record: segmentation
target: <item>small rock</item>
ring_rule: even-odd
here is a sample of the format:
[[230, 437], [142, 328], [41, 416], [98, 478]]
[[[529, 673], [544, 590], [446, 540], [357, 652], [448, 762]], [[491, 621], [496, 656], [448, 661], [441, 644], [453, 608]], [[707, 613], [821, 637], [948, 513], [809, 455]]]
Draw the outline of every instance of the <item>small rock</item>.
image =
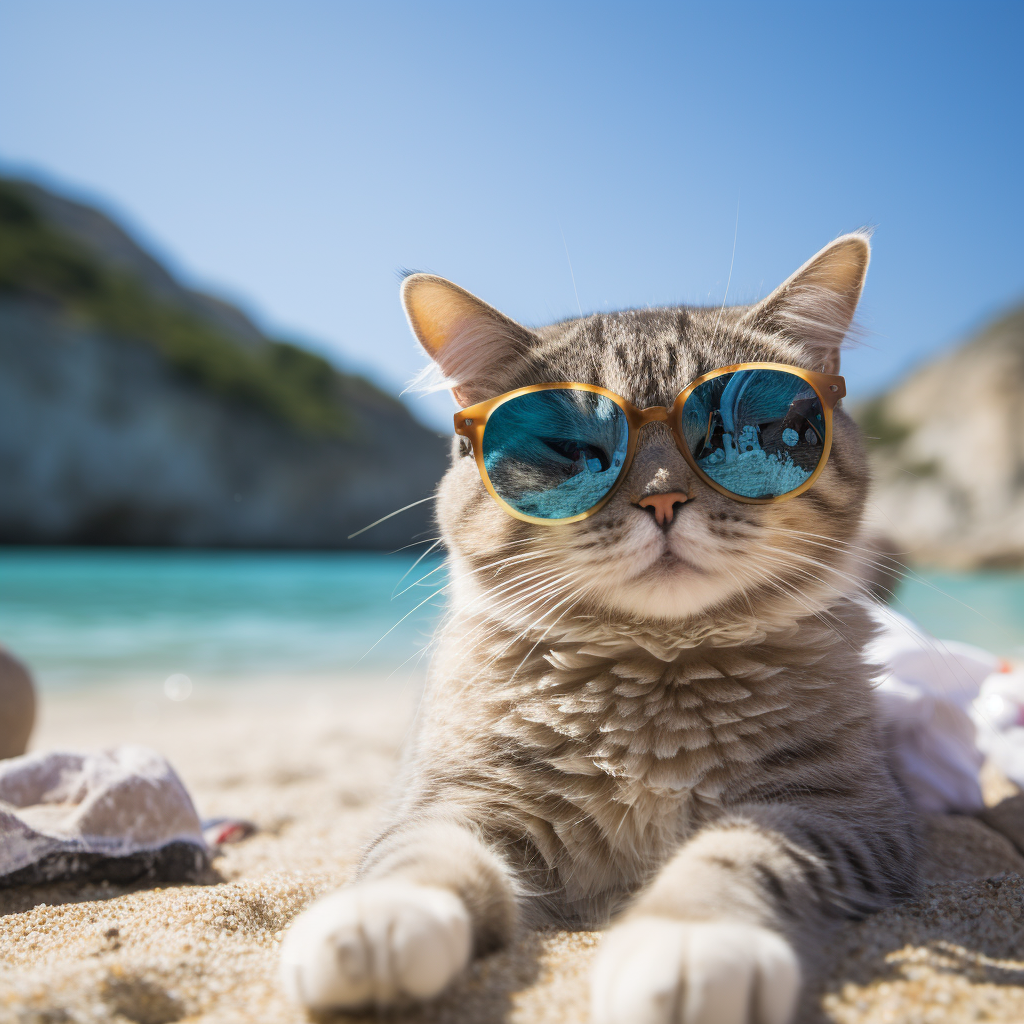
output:
[[0, 759], [15, 757], [25, 753], [36, 716], [36, 699], [34, 685], [28, 669], [6, 649], [0, 647]]

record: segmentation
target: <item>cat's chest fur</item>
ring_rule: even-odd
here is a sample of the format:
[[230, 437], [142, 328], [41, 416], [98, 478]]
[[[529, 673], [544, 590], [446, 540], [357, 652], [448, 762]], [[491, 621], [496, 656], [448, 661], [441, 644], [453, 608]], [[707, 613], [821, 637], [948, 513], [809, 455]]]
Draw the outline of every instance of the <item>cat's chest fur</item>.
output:
[[524, 826], [534, 847], [559, 880], [569, 904], [634, 889], [655, 871], [690, 833], [765, 781], [764, 760], [839, 728], [847, 715], [837, 707], [831, 676], [823, 662], [830, 647], [756, 645], [746, 648], [663, 651], [620, 640], [617, 644], [558, 643], [500, 658], [492, 667], [486, 689], [477, 690], [473, 742], [462, 748], [485, 774], [497, 807]]

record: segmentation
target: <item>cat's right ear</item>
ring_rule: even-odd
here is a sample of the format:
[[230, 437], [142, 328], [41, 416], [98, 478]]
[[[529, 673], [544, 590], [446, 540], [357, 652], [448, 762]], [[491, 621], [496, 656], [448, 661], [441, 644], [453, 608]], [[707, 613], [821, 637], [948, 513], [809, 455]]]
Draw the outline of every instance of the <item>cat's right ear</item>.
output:
[[401, 286], [401, 300], [412, 331], [443, 376], [443, 386], [449, 387], [459, 407], [466, 407], [507, 390], [508, 368], [529, 350], [531, 336], [528, 330], [465, 290], [443, 278], [418, 272], [407, 277]]
[[754, 328], [782, 334], [796, 341], [802, 350], [807, 368], [833, 374], [840, 373], [840, 349], [853, 319], [863, 286], [870, 258], [869, 233], [862, 231], [841, 236], [822, 249], [765, 299], [751, 308], [744, 316], [742, 322]]

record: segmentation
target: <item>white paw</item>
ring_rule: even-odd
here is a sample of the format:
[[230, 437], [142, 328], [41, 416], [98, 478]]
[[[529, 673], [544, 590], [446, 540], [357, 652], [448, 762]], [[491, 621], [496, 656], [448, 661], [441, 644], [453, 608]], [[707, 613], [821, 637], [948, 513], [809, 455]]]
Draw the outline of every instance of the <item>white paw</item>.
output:
[[800, 990], [800, 970], [796, 955], [786, 940], [776, 933], [747, 923], [688, 923], [660, 917], [638, 917], [611, 929], [604, 939], [595, 962], [591, 987], [591, 1024], [790, 1024]]
[[436, 996], [468, 963], [471, 951], [471, 922], [464, 903], [450, 891], [395, 881], [364, 883], [337, 891], [314, 904], [294, 921], [282, 943], [281, 968], [283, 985], [290, 998], [310, 1009], [349, 1008], [390, 1005], [406, 996], [422, 1000]]

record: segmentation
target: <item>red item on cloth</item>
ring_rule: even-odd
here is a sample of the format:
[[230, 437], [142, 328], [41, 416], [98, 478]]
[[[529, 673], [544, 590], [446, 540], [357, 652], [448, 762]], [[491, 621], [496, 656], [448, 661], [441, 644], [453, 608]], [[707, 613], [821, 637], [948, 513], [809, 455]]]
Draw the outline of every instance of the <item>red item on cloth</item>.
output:
[[213, 848], [227, 844], [240, 842], [255, 833], [258, 829], [254, 823], [243, 819], [223, 818], [207, 819], [202, 824], [203, 837], [209, 847]]

